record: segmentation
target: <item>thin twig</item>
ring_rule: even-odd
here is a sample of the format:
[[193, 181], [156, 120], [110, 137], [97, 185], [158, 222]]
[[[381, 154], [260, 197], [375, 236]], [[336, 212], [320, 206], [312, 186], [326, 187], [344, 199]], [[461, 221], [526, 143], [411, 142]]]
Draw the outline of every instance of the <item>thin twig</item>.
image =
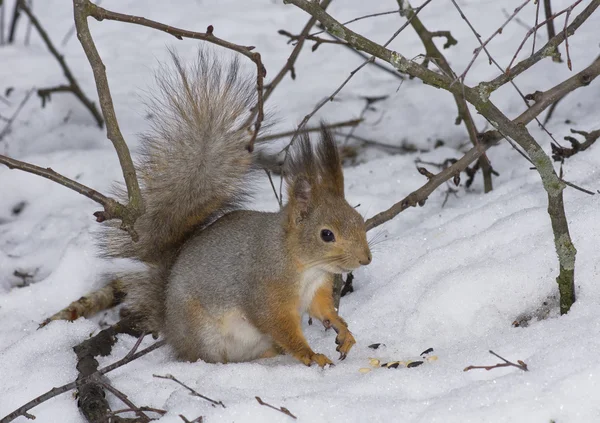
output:
[[188, 390], [189, 390], [191, 395], [199, 397], [211, 403], [213, 407], [219, 405], [226, 409], [225, 404], [221, 401], [217, 401], [199, 393], [174, 377], [173, 375], [169, 374], [163, 375], [165, 376], [153, 374], [153, 377], [171, 380], [177, 383]]
[[15, 6], [13, 10], [13, 15], [9, 31], [8, 44], [12, 44], [14, 41], [16, 33], [17, 24], [19, 20], [20, 16], [20, 9], [15, 3]]
[[4, 1], [0, 0], [0, 46], [4, 45], [5, 41], [4, 39], [5, 25], [5, 8]]
[[179, 413], [179, 417], [183, 420], [184, 423], [202, 423], [203, 421], [203, 416], [200, 416], [195, 419], [190, 421], [190, 420], [185, 417], [184, 415], [180, 414]]
[[[474, 34], [477, 39], [484, 49], [491, 63], [492, 63], [502, 72], [503, 70], [497, 61], [493, 58], [488, 50], [483, 45], [480, 36], [471, 23], [467, 18], [455, 0], [451, 0], [457, 10], [462, 18], [468, 25]], [[512, 83], [511, 84], [521, 97], [525, 103], [526, 107], [530, 107], [526, 97], [518, 87], [512, 78], [509, 82]], [[535, 119], [538, 124], [554, 142], [558, 144], [558, 141], [554, 137], [536, 116]], [[506, 72], [510, 70], [510, 65]]]
[[293, 418], [293, 419], [297, 419], [297, 417], [290, 412], [287, 408], [283, 407], [283, 406], [278, 408], [274, 406], [263, 401], [260, 397], [256, 396], [255, 397], [255, 398], [259, 404], [273, 409], [289, 416]]
[[283, 207], [282, 200], [278, 195], [274, 184], [272, 178], [271, 173], [268, 169], [264, 169], [267, 175], [274, 194], [277, 201], [281, 209]]
[[63, 71], [64, 76], [69, 81], [68, 89], [55, 90], [53, 91], [49, 90], [43, 95], [38, 92], [44, 104], [45, 102], [45, 98], [49, 96], [51, 92], [60, 92], [69, 91], [73, 93], [91, 113], [98, 126], [102, 129], [104, 121], [94, 102], [89, 99], [83, 92], [66, 63], [64, 56], [58, 52], [46, 32], [28, 6], [26, 5], [25, 0], [18, 0], [18, 7], [28, 16], [29, 20], [39, 33], [51, 54], [55, 57]]
[[571, 144], [571, 148], [561, 147], [554, 144], [551, 145], [552, 151], [552, 158], [556, 161], [563, 162], [567, 158], [571, 157], [576, 154], [589, 148], [593, 145], [600, 136], [600, 129], [589, 132], [571, 129], [571, 133], [581, 135], [585, 138], [585, 142], [581, 143], [573, 137], [569, 136], [563, 138]]
[[[27, 25], [24, 43], [25, 46], [28, 46], [30, 42], [32, 24], [30, 20]], [[28, 6], [30, 10], [33, 8], [33, 0], [28, 0]]]
[[[287, 60], [286, 63], [279, 72], [265, 88], [264, 99], [265, 103], [277, 86], [283, 79], [286, 73], [290, 72], [292, 79], [295, 79], [295, 71], [294, 66], [297, 59], [304, 44], [306, 37], [316, 22], [316, 18], [311, 17], [301, 32], [297, 39], [298, 41]], [[323, 0], [320, 5], [321, 8], [326, 9], [331, 1], [332, 0]]]
[[[355, 127], [361, 123], [363, 119], [359, 118], [346, 121], [338, 122], [325, 125], [326, 129], [335, 129], [345, 127]], [[255, 142], [260, 143], [277, 139], [284, 138], [295, 135], [297, 130], [292, 131], [288, 131], [259, 137]], [[307, 133], [320, 132], [322, 127], [318, 126], [319, 127], [314, 127], [302, 128], [300, 133], [303, 134]]]
[[[335, 91], [329, 96], [317, 104], [313, 110], [308, 114], [304, 118], [298, 126], [297, 131], [300, 131], [317, 112], [327, 103], [333, 101], [335, 97], [345, 86], [355, 74], [368, 64], [375, 61], [376, 56], [372, 55], [358, 67], [351, 71], [349, 75]], [[389, 38], [383, 46], [385, 48], [409, 25], [414, 17], [418, 15], [419, 12], [431, 2], [431, 0], [426, 0], [423, 4], [414, 10], [414, 14]], [[284, 161], [286, 161], [289, 153], [289, 150], [300, 133], [297, 132], [292, 138], [288, 144], [281, 152], [285, 152]], [[297, 2], [290, 1], [298, 6]]]
[[79, 384], [96, 377], [103, 375], [124, 365], [165, 345], [165, 341], [161, 340], [129, 357], [130, 358], [124, 358], [112, 364], [107, 366], [88, 376], [66, 384], [60, 387], [54, 388], [39, 396], [20, 407], [0, 420], [0, 423], [8, 423], [20, 416], [26, 415], [29, 410], [42, 403], [56, 396], [76, 388]]
[[480, 42], [481, 45], [474, 50], [472, 59], [471, 60], [463, 72], [458, 78], [464, 81], [468, 72], [483, 49], [487, 51], [485, 52], [488, 53], [486, 47], [489, 42], [497, 35], [501, 34], [508, 23], [516, 17], [516, 15], [532, 0], [525, 0], [525, 2], [518, 6], [502, 25], [502, 26], [492, 33], [492, 35], [482, 43]]
[[[539, 18], [540, 0], [536, 0], [535, 2], [536, 8], [535, 22], [534, 27], [537, 27], [539, 20]], [[531, 54], [532, 56], [535, 52], [535, 48], [537, 37], [537, 30], [535, 30], [533, 35], [532, 48]]]
[[527, 364], [520, 360], [517, 361], [518, 364], [509, 361], [500, 356], [491, 350], [489, 350], [489, 353], [504, 361], [500, 363], [490, 366], [475, 366], [471, 365], [466, 367], [463, 371], [468, 371], [474, 369], [484, 369], [488, 371], [496, 368], [507, 367], [515, 367], [520, 369], [524, 371], [528, 371]]
[[111, 392], [114, 396], [118, 398], [134, 412], [139, 417], [140, 421], [146, 423], [152, 420], [148, 415], [146, 415], [142, 409], [138, 407], [132, 402], [128, 398], [125, 394], [114, 387], [111, 384], [101, 380], [97, 380], [107, 391]]
[[[344, 26], [358, 21], [374, 17], [376, 17], [400, 13], [402, 11], [399, 9], [395, 9], [395, 10], [384, 12], [380, 12], [366, 15], [358, 17], [342, 23]], [[309, 35], [318, 35], [324, 32], [325, 32], [325, 30], [321, 30], [319, 31]]]
[[[455, 74], [448, 61], [433, 41], [433, 33], [426, 28], [419, 18], [415, 17], [411, 22], [412, 25], [425, 47], [427, 56], [431, 58], [441, 70], [443, 72], [450, 77], [455, 77]], [[475, 124], [465, 98], [464, 87], [464, 83], [461, 83], [461, 93], [452, 93], [457, 107], [458, 114], [457, 123], [463, 122], [470, 140], [473, 145], [478, 145], [479, 132]], [[492, 167], [487, 155], [483, 154], [480, 159], [484, 183], [484, 192], [487, 193], [493, 190], [492, 173]], [[413, 12], [412, 6], [405, 0], [398, 0], [406, 4], [405, 12], [410, 17]]]
[[140, 336], [138, 338], [136, 342], [133, 347], [125, 357], [125, 358], [129, 358], [131, 356], [136, 352], [144, 338], [147, 334], [146, 332], [142, 332]]
[[11, 117], [7, 119], [6, 124], [0, 133], [0, 142], [10, 131], [10, 129], [16, 118], [18, 116], [22, 109], [29, 99], [31, 95], [36, 89], [30, 89], [26, 94], [21, 102]]
[[105, 196], [97, 191], [64, 176], [56, 172], [50, 168], [44, 168], [4, 156], [0, 154], [0, 164], [4, 164], [10, 169], [17, 169], [43, 177], [66, 187], [78, 193], [83, 195], [100, 204], [104, 207], [104, 212], [95, 212], [94, 214], [99, 222], [118, 216], [123, 214], [125, 206], [113, 199]]
[[[544, 4], [545, 16], [548, 21], [547, 28], [548, 34], [548, 38], [551, 39], [556, 35], [554, 24], [554, 20], [550, 19], [552, 15], [551, 0], [544, 0]], [[551, 53], [553, 61], [558, 62], [562, 62], [558, 48], [554, 47]], [[537, 20], [536, 23], [537, 26]]]
[[[171, 35], [180, 40], [184, 38], [198, 39], [212, 43], [239, 53], [249, 58], [257, 66], [257, 103], [244, 125], [250, 125], [254, 120], [254, 130], [251, 138], [246, 148], [251, 152], [254, 150], [254, 143], [260, 130], [264, 116], [263, 103], [264, 105], [263, 92], [264, 77], [266, 76], [266, 70], [262, 63], [261, 55], [253, 51], [255, 47], [238, 45], [215, 36], [213, 26], [209, 25], [205, 33], [196, 32], [182, 29], [167, 25], [141, 17], [113, 12], [93, 4], [88, 0], [74, 0], [85, 16], [90, 16], [101, 22], [105, 19], [134, 24], [151, 28], [161, 31]], [[81, 41], [83, 37], [79, 34], [80, 31], [78, 27], [78, 36]], [[99, 61], [99, 57], [93, 61]]]
[[[563, 35], [566, 42], [568, 46], [567, 20], [570, 14], [574, 7], [578, 5], [582, 0], [578, 0], [570, 6], [551, 16], [551, 17], [536, 25], [527, 32], [525, 36], [514, 55], [505, 72], [510, 73], [511, 68], [518, 54], [529, 37], [539, 28], [545, 25], [549, 22], [555, 19], [562, 14], [567, 13]], [[571, 69], [571, 67], [568, 68]]]
[[488, 95], [527, 70], [532, 66], [550, 54], [554, 48], [561, 44], [567, 36], [572, 36], [577, 30], [595, 11], [600, 5], [600, 0], [592, 0], [586, 7], [573, 21], [568, 27], [566, 32], [560, 31], [556, 36], [552, 38], [533, 55], [528, 57], [512, 67], [506, 74], [503, 70], [500, 75], [491, 81], [479, 84], [480, 89]]

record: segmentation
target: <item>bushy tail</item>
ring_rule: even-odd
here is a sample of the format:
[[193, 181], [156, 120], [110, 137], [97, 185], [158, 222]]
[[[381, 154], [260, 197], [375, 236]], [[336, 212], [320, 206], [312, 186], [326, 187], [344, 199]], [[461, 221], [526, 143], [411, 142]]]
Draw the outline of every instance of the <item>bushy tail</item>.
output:
[[238, 60], [234, 59], [226, 66], [214, 54], [201, 50], [194, 65], [186, 68], [172, 51], [173, 67], [163, 67], [157, 76], [159, 94], [150, 100], [150, 109], [153, 119], [151, 130], [142, 136], [142, 158], [136, 165], [146, 212], [136, 221], [135, 228], [139, 236], [139, 242], [133, 243], [128, 234], [114, 227], [108, 230], [103, 245], [107, 256], [135, 258], [148, 263], [163, 262], [166, 254], [175, 250], [193, 229], [207, 223], [213, 218], [235, 206], [244, 195], [243, 181], [252, 163], [252, 154], [245, 149], [251, 137], [250, 129], [244, 125], [256, 100], [255, 84], [252, 78], [241, 75]]
[[146, 212], [134, 224], [140, 240], [134, 244], [128, 234], [119, 229], [116, 223], [111, 223], [105, 232], [101, 243], [106, 256], [138, 259], [148, 264], [147, 271], [120, 275], [127, 292], [127, 302], [131, 310], [143, 320], [145, 328], [152, 331], [161, 330], [164, 319], [164, 305], [165, 287], [169, 270], [180, 246], [194, 229], [202, 226], [235, 207], [247, 192], [246, 176], [252, 166], [253, 156], [246, 148], [252, 134], [246, 122], [256, 102], [256, 92], [254, 79], [240, 74], [239, 63], [234, 59], [226, 66], [212, 54], [201, 50], [194, 65], [186, 68], [175, 54], [171, 53], [174, 67], [164, 67], [157, 76], [159, 94], [150, 100], [150, 105], [153, 122], [151, 130], [142, 137], [143, 153], [136, 166]]

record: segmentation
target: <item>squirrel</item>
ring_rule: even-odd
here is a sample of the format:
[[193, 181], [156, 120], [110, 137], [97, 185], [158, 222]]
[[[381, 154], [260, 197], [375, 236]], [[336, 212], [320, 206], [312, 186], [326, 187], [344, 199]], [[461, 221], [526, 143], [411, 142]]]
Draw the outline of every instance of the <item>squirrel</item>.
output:
[[141, 137], [142, 155], [136, 165], [145, 211], [134, 224], [139, 239], [136, 243], [113, 222], [102, 232], [101, 245], [106, 256], [136, 259], [146, 264], [145, 270], [123, 274], [121, 279], [127, 293], [126, 304], [146, 331], [163, 334], [179, 359], [216, 363], [241, 362], [288, 353], [309, 367], [313, 362], [322, 367], [333, 362], [326, 356], [313, 352], [302, 333], [301, 316], [307, 313], [335, 330], [340, 359], [344, 359], [356, 341], [333, 304], [333, 279], [335, 274], [351, 271], [372, 261], [363, 217], [345, 200], [343, 175], [339, 154], [331, 133], [322, 124], [319, 142], [314, 147], [307, 135], [302, 135], [292, 147], [283, 169], [289, 201], [276, 213], [244, 210], [241, 201], [250, 193], [253, 171], [258, 169], [259, 155], [246, 149], [252, 135], [246, 121], [256, 101], [255, 83], [242, 73], [237, 59], [227, 64], [201, 49], [195, 64], [186, 67], [172, 51], [174, 69], [165, 69], [156, 76], [160, 93], [150, 101], [154, 117], [150, 131]]

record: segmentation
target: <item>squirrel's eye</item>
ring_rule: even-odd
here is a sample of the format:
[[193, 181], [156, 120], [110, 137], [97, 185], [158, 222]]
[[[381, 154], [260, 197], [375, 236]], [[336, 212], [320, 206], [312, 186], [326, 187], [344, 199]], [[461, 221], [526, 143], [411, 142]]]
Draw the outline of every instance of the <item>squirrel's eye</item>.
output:
[[323, 229], [321, 232], [321, 239], [326, 242], [331, 242], [335, 241], [335, 237], [332, 231], [331, 231], [327, 229]]

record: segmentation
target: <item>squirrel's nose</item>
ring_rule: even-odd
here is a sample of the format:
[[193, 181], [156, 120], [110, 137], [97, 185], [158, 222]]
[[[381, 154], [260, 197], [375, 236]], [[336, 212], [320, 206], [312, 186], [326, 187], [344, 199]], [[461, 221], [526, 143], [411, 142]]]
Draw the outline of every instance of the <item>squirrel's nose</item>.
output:
[[365, 258], [359, 260], [359, 263], [362, 265], [366, 265], [370, 264], [372, 260], [372, 256], [370, 252], [367, 252]]

